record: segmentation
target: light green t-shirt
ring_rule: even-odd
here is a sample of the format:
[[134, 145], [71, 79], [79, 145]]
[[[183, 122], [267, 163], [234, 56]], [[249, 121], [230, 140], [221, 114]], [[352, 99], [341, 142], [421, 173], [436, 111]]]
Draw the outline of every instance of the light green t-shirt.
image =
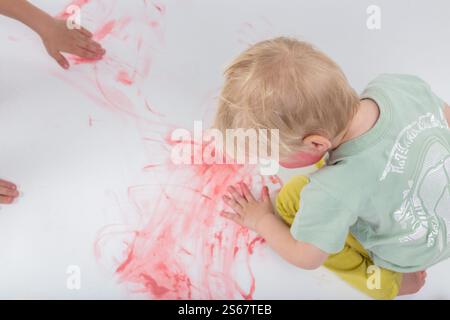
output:
[[444, 101], [437, 97], [426, 83], [415, 76], [384, 74], [371, 81], [360, 98], [374, 100], [380, 108], [380, 116], [374, 127], [364, 134], [341, 145], [331, 153], [326, 167], [312, 174], [308, 185], [302, 190], [300, 208], [291, 228], [291, 233], [294, 238], [310, 243], [328, 253], [338, 253], [344, 246], [346, 237], [349, 231], [361, 242], [378, 266], [400, 272], [412, 272], [424, 269], [450, 256], [450, 131], [443, 113]]

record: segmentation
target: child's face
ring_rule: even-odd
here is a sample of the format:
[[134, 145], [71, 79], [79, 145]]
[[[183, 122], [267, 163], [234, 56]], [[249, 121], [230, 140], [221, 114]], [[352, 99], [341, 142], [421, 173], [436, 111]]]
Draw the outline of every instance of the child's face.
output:
[[322, 159], [323, 155], [323, 154], [312, 153], [304, 151], [300, 151], [292, 155], [286, 160], [280, 160], [280, 162], [279, 162], [282, 167], [290, 169], [295, 168], [299, 168], [309, 166], [314, 164], [318, 162]]

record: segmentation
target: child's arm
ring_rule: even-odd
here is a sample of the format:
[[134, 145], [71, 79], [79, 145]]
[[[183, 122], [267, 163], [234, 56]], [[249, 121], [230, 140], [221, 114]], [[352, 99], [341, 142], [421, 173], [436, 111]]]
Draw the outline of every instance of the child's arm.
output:
[[256, 200], [251, 193], [246, 184], [242, 183], [240, 186], [240, 191], [231, 186], [229, 188], [230, 196], [224, 196], [224, 202], [233, 209], [234, 213], [230, 212], [222, 212], [223, 216], [241, 225], [253, 230], [262, 236], [271, 248], [287, 261], [303, 269], [315, 269], [322, 265], [329, 255], [316, 247], [308, 243], [295, 240], [292, 236], [288, 227], [281, 219], [274, 215], [273, 208], [270, 199], [267, 187], [263, 187], [262, 197], [261, 201]]
[[61, 53], [64, 52], [90, 59], [100, 59], [106, 51], [96, 42], [92, 40], [92, 34], [88, 31], [82, 28], [78, 29], [69, 29], [64, 21], [55, 19], [46, 13], [25, 0], [0, 0], [0, 14], [10, 17], [23, 23], [39, 34], [48, 53], [52, 57], [57, 61], [60, 66], [66, 69], [69, 67], [69, 63]]

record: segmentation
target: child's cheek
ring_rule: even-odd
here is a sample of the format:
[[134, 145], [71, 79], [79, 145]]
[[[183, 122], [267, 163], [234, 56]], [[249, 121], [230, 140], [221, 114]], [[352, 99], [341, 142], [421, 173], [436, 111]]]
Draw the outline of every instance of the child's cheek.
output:
[[292, 156], [290, 160], [285, 161], [281, 161], [279, 162], [281, 166], [288, 169], [305, 167], [308, 166], [312, 165], [318, 162], [322, 159], [322, 155], [311, 154], [311, 153], [300, 152]]

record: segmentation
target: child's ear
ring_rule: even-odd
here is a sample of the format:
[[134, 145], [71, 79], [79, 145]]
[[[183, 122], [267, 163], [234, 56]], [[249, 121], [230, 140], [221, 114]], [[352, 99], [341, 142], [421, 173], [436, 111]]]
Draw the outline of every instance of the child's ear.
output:
[[318, 153], [322, 153], [322, 154], [326, 152], [330, 149], [332, 145], [330, 141], [326, 138], [322, 136], [318, 135], [309, 135], [303, 139], [303, 144], [307, 146], [311, 149]]

